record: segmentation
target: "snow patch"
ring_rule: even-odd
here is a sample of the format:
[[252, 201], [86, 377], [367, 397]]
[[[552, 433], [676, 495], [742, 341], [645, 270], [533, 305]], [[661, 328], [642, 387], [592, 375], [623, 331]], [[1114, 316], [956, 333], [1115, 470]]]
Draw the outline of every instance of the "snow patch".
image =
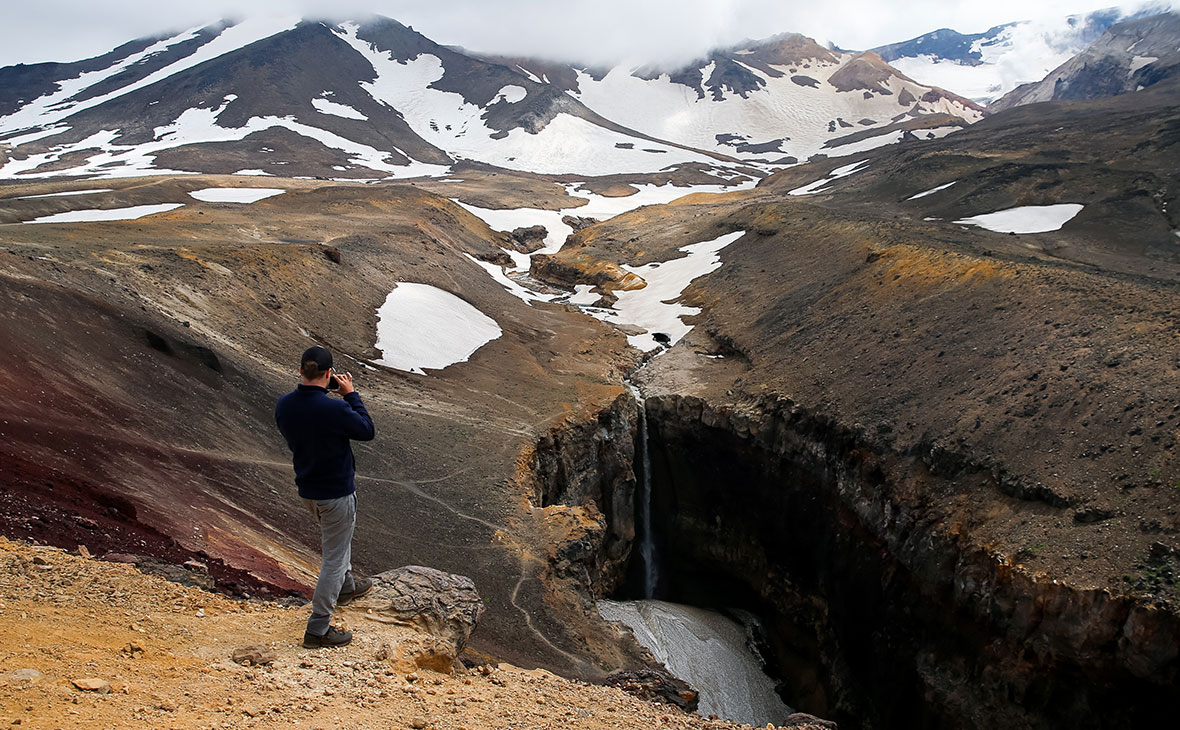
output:
[[71, 196], [111, 192], [114, 190], [107, 188], [93, 189], [60, 192], [22, 196], [9, 199], [11, 200], [22, 200], [51, 197]]
[[207, 188], [189, 192], [190, 196], [203, 202], [226, 203], [240, 203], [247, 204], [285, 193], [286, 189], [264, 188]]
[[1140, 69], [1159, 60], [1158, 57], [1140, 56], [1134, 56], [1131, 63], [1128, 73], [1128, 76], [1130, 76]]
[[500, 89], [495, 100], [502, 100], [512, 104], [520, 102], [526, 98], [527, 92], [525, 88], [517, 85], [507, 85]]
[[313, 107], [318, 111], [325, 114], [351, 119], [367, 121], [369, 117], [352, 107], [332, 101], [326, 98], [320, 97], [311, 100]]
[[994, 232], [1023, 234], [1049, 232], [1058, 230], [1067, 222], [1076, 216], [1085, 206], [1081, 204], [1066, 203], [1046, 206], [1023, 206], [953, 221], [957, 224], [975, 225]]
[[375, 347], [383, 354], [376, 362], [400, 370], [421, 374], [427, 369], [441, 369], [458, 362], [464, 362], [485, 344], [502, 336], [502, 331], [497, 322], [458, 296], [426, 284], [399, 282], [377, 311], [377, 334]]
[[791, 190], [788, 194], [794, 196], [800, 196], [824, 192], [827, 185], [841, 178], [846, 177], [861, 170], [863, 165], [867, 164], [870, 160], [864, 160], [837, 168], [831, 171], [828, 176], [804, 186]]
[[579, 284], [575, 286], [575, 293], [567, 298], [568, 303], [578, 306], [593, 306], [602, 296], [593, 292], [594, 286], [586, 284]]
[[908, 201], [919, 199], [933, 194], [950, 187], [957, 183], [957, 181], [952, 181], [952, 182], [932, 188], [914, 195], [906, 199]]
[[113, 209], [93, 209], [69, 211], [40, 217], [26, 222], [27, 223], [61, 223], [133, 220], [182, 207], [184, 204], [167, 203], [163, 204], [144, 205]]

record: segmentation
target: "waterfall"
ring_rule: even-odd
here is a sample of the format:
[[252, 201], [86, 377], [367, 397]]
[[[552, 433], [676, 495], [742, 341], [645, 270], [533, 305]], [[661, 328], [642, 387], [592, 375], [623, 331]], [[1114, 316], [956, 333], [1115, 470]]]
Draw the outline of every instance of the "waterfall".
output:
[[649, 599], [654, 597], [658, 579], [658, 566], [652, 531], [651, 506], [651, 463], [645, 403], [639, 391], [633, 387], [638, 403], [638, 448], [637, 461], [640, 466], [637, 482], [636, 501], [637, 522], [636, 531], [642, 580], [642, 598]]

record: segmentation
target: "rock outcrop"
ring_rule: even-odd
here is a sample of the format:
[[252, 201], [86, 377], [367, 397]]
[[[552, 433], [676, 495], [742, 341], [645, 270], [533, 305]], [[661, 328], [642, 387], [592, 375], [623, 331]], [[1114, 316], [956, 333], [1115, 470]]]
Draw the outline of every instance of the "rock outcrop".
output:
[[687, 684], [666, 672], [647, 669], [643, 670], [614, 672], [604, 679], [603, 684], [619, 688], [642, 699], [676, 706], [688, 712], [696, 711], [698, 704], [698, 693]]
[[483, 614], [485, 606], [470, 578], [420, 566], [407, 566], [375, 575], [372, 590], [348, 606], [347, 613], [361, 610], [365, 619], [391, 627], [407, 628], [413, 631], [387, 631], [388, 639], [381, 651], [384, 659], [390, 660], [396, 665], [410, 665], [448, 674], [452, 672], [459, 656]]

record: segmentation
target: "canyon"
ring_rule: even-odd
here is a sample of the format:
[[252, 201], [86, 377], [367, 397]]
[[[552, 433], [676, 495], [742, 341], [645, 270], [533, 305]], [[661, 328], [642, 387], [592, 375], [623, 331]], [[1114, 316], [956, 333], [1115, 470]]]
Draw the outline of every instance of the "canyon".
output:
[[[50, 168], [0, 181], [0, 335], [8, 367], [0, 369], [0, 535], [128, 562], [243, 599], [299, 603], [317, 571], [317, 539], [292, 490], [290, 458], [273, 425], [273, 399], [293, 386], [296, 355], [310, 344], [325, 344], [354, 376], [377, 425], [377, 439], [356, 447], [360, 509], [354, 561], [369, 572], [415, 563], [471, 577], [488, 607], [466, 657], [477, 664], [509, 663], [591, 683], [658, 665], [627, 628], [601, 619], [599, 602], [655, 599], [752, 618], [751, 640], [786, 706], [853, 728], [1135, 728], [1168, 721], [1180, 676], [1180, 616], [1175, 573], [1180, 553], [1180, 339], [1175, 318], [1180, 282], [1177, 79], [1162, 77], [1149, 88], [1112, 98], [1014, 107], [936, 139], [898, 128], [896, 144], [835, 157], [779, 166], [716, 159], [630, 174], [549, 174], [448, 157], [424, 141], [417, 163], [450, 166], [432, 177], [369, 180], [337, 151], [288, 171], [251, 172], [243, 142], [173, 149], [170, 164], [202, 172], [85, 179], [50, 174], [102, 162], [83, 134], [39, 153]], [[424, 291], [481, 324], [479, 340], [446, 360], [423, 362], [420, 351], [461, 339], [436, 323], [426, 333], [387, 308]], [[377, 28], [407, 66], [416, 43], [474, 74], [487, 68], [388, 22]], [[351, 28], [307, 25], [286, 39], [333, 48], [373, 54]], [[502, 89], [519, 72], [498, 65], [488, 88]], [[868, 77], [881, 69], [865, 56], [845, 64]], [[281, 150], [285, 135], [273, 129], [253, 142]], [[335, 129], [359, 131], [355, 118], [328, 114]], [[87, 117], [98, 130], [116, 112], [98, 107]], [[529, 93], [553, 101], [541, 82], [528, 82]], [[358, 96], [356, 108], [393, 115]], [[595, 82], [583, 81], [589, 119]], [[342, 103], [317, 96], [319, 114]]]

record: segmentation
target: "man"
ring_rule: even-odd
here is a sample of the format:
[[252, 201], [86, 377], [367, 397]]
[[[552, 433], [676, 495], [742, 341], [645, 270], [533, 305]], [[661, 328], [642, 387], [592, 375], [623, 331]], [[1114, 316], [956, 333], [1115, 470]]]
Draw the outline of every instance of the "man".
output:
[[[302, 645], [307, 648], [344, 646], [352, 640], [352, 633], [331, 626], [330, 619], [336, 605], [344, 605], [373, 587], [369, 579], [352, 575], [351, 544], [356, 520], [355, 467], [350, 440], [369, 441], [375, 436], [373, 422], [356, 390], [350, 373], [334, 374], [332, 354], [325, 348], [316, 346], [304, 351], [299, 369], [301, 381], [295, 390], [280, 397], [275, 408], [275, 420], [291, 451], [299, 495], [319, 523], [321, 533], [322, 563], [312, 602], [312, 614], [308, 621]], [[330, 390], [338, 392], [344, 400], [334, 399], [328, 394]]]

